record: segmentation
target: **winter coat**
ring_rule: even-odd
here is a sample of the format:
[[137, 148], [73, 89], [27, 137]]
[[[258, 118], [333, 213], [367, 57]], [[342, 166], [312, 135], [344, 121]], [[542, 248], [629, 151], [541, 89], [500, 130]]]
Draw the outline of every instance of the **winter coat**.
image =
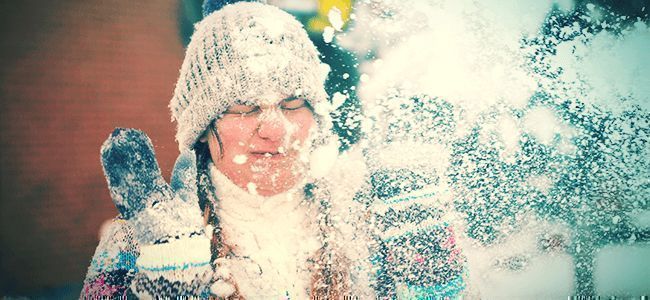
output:
[[[452, 228], [441, 219], [444, 212], [441, 208], [429, 205], [439, 191], [426, 188], [432, 184], [427, 179], [406, 169], [384, 169], [368, 172], [356, 193], [342, 193], [363, 209], [359, 211], [346, 207], [344, 212], [349, 228], [348, 232], [339, 228], [341, 212], [333, 212], [339, 203], [333, 186], [338, 180], [325, 181], [307, 185], [304, 190], [306, 198], [316, 202], [321, 210], [320, 231], [326, 241], [316, 260], [320, 269], [314, 270], [311, 295], [329, 298], [341, 298], [348, 296], [415, 299], [430, 297], [458, 297], [465, 287], [464, 258], [456, 245]], [[152, 285], [154, 290], [162, 288], [182, 296], [184, 288], [191, 286], [193, 282], [162, 282], [158, 280], [134, 280], [138, 272], [137, 260], [140, 250], [134, 237], [132, 224], [117, 217], [108, 227], [101, 239], [90, 264], [80, 298], [133, 296], [131, 288], [135, 285]], [[215, 230], [212, 240], [212, 263], [222, 255], [224, 246], [221, 240], [218, 217], [209, 201], [201, 204], [207, 224], [213, 225]], [[215, 197], [207, 172], [199, 172], [199, 194]], [[349, 241], [366, 250], [361, 257], [350, 258], [356, 246], [332, 241], [337, 234], [347, 236]], [[210, 297], [209, 287], [204, 287], [202, 297]]]

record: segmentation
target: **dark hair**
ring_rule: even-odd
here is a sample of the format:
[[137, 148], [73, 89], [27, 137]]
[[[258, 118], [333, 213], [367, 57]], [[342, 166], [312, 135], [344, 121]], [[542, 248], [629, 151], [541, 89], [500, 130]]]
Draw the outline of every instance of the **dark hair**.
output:
[[194, 146], [195, 156], [196, 154], [196, 159], [197, 175], [196, 182], [198, 189], [198, 193], [199, 203], [201, 210], [204, 210], [207, 203], [207, 196], [203, 187], [202, 184], [203, 175], [207, 174], [208, 169], [208, 165], [211, 160], [211, 157], [208, 144], [207, 143], [197, 142]]
[[[220, 154], [220, 158], [223, 158], [223, 145], [220, 137], [217, 131], [216, 123], [217, 119], [216, 119], [212, 121], [208, 127], [208, 130], [214, 135], [217, 140], [219, 147]], [[201, 143], [203, 144], [208, 145], [208, 143]]]
[[[211, 154], [208, 142], [197, 141], [194, 145], [193, 149], [194, 149], [196, 157], [197, 177], [198, 195], [200, 208], [204, 211], [208, 201], [208, 189], [212, 188], [206, 185], [206, 181], [209, 177], [208, 165], [213, 160]], [[215, 120], [209, 125], [208, 130], [216, 137], [220, 150], [220, 156], [223, 157], [223, 145], [216, 128]]]
[[[208, 164], [212, 159], [209, 147], [209, 143], [207, 142], [196, 141], [193, 147], [196, 156], [197, 170], [201, 170], [207, 168]], [[207, 129], [213, 134], [217, 140], [219, 146], [220, 154], [223, 158], [223, 145], [221, 139], [218, 134], [215, 124], [216, 120], [211, 122]]]
[[[193, 147], [195, 152], [197, 171], [197, 180], [199, 204], [202, 211], [205, 211], [205, 208], [208, 202], [208, 194], [211, 192], [208, 190], [213, 188], [208, 183], [209, 173], [208, 166], [211, 161], [213, 161], [208, 142], [196, 141]], [[223, 144], [216, 127], [217, 118], [210, 123], [207, 130], [209, 130], [215, 137], [219, 146], [220, 157], [223, 157]]]
[[[220, 234], [217, 233], [220, 231], [219, 220], [215, 208], [209, 203], [211, 203], [210, 199], [214, 197], [215, 193], [214, 187], [211, 184], [208, 166], [212, 159], [208, 143], [197, 141], [193, 147], [196, 155], [197, 173], [197, 177], [196, 179], [198, 200], [200, 208], [205, 217], [207, 209], [208, 224], [212, 224], [214, 227], [213, 232], [208, 233], [211, 237], [211, 259], [213, 260], [217, 259], [222, 248], [223, 241]], [[220, 139], [218, 139], [220, 146], [221, 147]]]

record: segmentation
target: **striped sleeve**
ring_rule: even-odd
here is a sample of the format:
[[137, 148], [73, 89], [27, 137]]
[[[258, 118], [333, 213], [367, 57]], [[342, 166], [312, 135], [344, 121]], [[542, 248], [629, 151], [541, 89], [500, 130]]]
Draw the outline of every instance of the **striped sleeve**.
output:
[[109, 225], [96, 250], [88, 270], [80, 298], [84, 299], [113, 298], [170, 297], [191, 297], [208, 298], [210, 294], [210, 285], [213, 273], [210, 263], [210, 241], [203, 236], [198, 236], [173, 240], [167, 243], [141, 246], [137, 243], [134, 237], [134, 232], [130, 222], [120, 219], [116, 219]]
[[87, 272], [80, 298], [85, 299], [110, 298], [123, 298], [127, 296], [131, 282], [138, 271], [136, 261], [139, 254], [139, 250], [137, 244], [134, 240], [133, 231], [128, 222], [121, 219], [115, 219], [109, 224], [98, 245]]

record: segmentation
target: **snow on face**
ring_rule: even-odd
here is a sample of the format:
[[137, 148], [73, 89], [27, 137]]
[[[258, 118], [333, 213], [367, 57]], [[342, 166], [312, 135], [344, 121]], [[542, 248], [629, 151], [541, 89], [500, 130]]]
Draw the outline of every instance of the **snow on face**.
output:
[[259, 98], [259, 109], [254, 105], [235, 105], [228, 111], [245, 112], [250, 113], [225, 113], [216, 123], [216, 127], [223, 149], [223, 154], [219, 150], [219, 145], [214, 135], [209, 135], [210, 152], [217, 168], [237, 185], [244, 189], [264, 196], [273, 195], [291, 188], [303, 178], [305, 173], [305, 164], [301, 159], [308, 147], [311, 132], [315, 126], [315, 121], [312, 112], [306, 107], [301, 107], [294, 110], [283, 109], [280, 105], [286, 97], [266, 95]]

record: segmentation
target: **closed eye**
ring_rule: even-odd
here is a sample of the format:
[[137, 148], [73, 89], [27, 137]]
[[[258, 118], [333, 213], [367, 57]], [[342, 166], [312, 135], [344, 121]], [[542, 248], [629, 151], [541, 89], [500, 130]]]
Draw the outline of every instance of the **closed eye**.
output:
[[304, 98], [292, 97], [291, 97], [284, 100], [280, 103], [280, 108], [284, 110], [296, 110], [307, 106], [307, 102]]
[[231, 106], [223, 113], [226, 114], [234, 114], [247, 115], [258, 112], [260, 110], [260, 106], [255, 105], [236, 104]]

